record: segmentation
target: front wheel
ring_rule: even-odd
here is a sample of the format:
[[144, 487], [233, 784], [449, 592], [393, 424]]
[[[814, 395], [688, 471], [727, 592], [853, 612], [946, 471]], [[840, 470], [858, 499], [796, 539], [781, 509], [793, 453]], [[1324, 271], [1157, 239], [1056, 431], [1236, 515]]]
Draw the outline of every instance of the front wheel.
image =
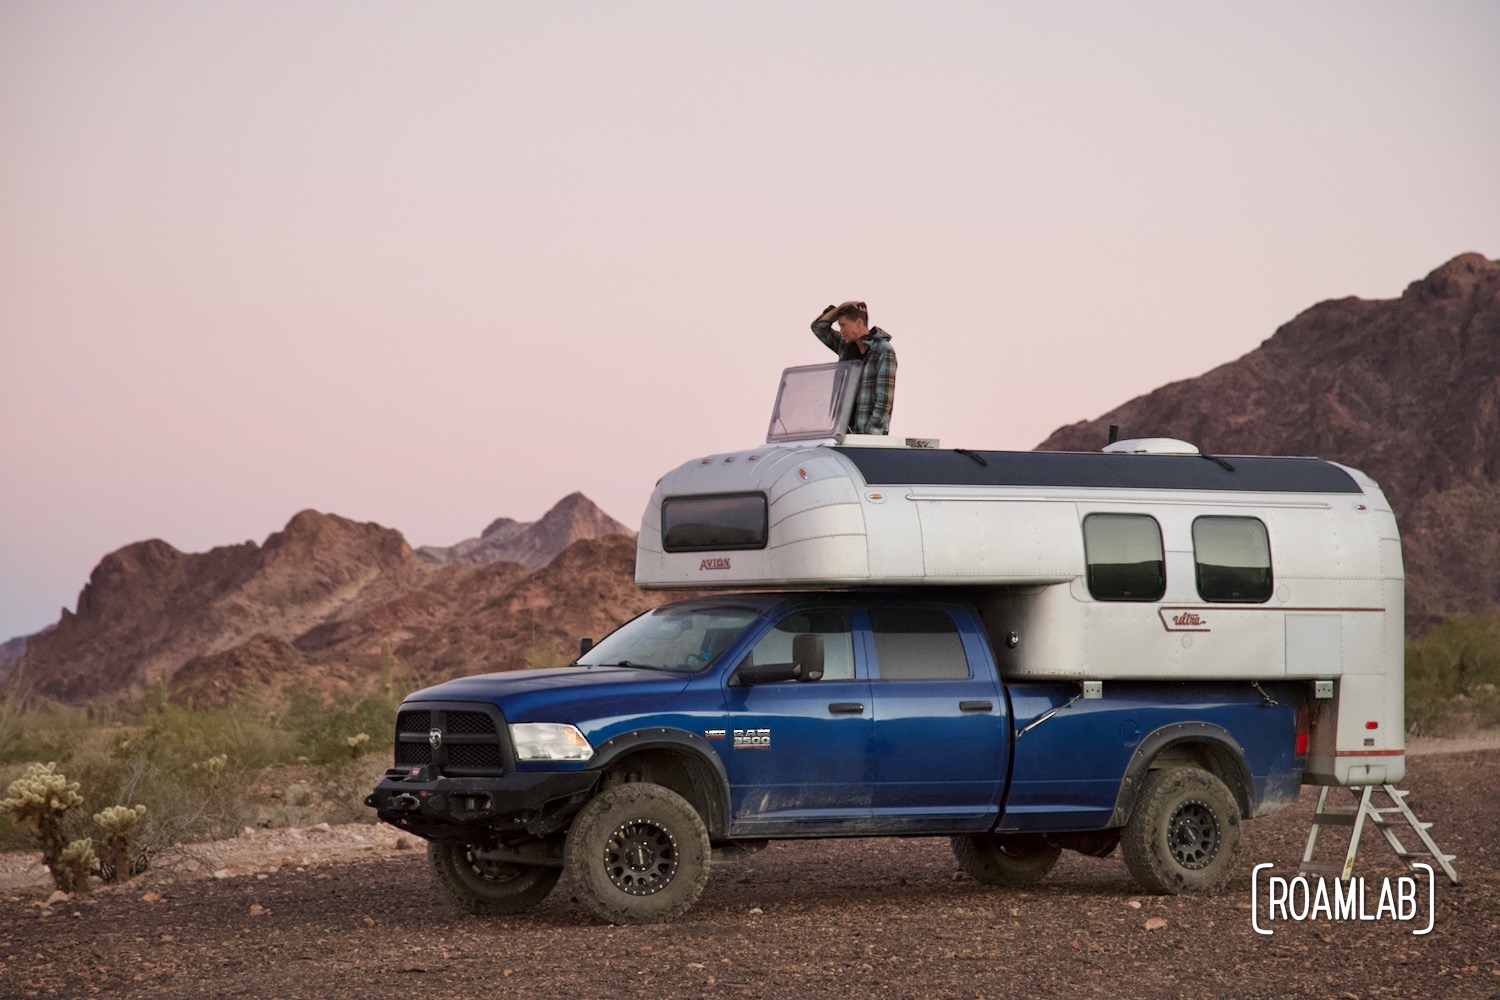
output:
[[1004, 835], [987, 833], [951, 837], [954, 853], [963, 871], [976, 881], [985, 884], [1018, 888], [1035, 884], [1048, 874], [1058, 859], [1062, 849], [1052, 845], [1038, 835]]
[[648, 783], [628, 783], [611, 787], [592, 799], [575, 817], [567, 836], [567, 864], [579, 890], [579, 901], [598, 918], [616, 924], [666, 923], [682, 915], [694, 904], [704, 888], [709, 874], [710, 844], [705, 824], [691, 804], [670, 789]]
[[1122, 834], [1121, 851], [1129, 871], [1149, 891], [1160, 894], [1210, 894], [1222, 887], [1231, 876], [1241, 848], [1241, 814], [1234, 796], [1220, 779], [1203, 769], [1174, 767], [1149, 772], [1142, 786], [1132, 815]]
[[505, 915], [522, 913], [536, 908], [561, 878], [561, 867], [514, 864], [485, 860], [477, 855], [474, 846], [431, 842], [428, 849], [429, 859], [439, 882], [459, 906], [471, 913], [482, 915]]

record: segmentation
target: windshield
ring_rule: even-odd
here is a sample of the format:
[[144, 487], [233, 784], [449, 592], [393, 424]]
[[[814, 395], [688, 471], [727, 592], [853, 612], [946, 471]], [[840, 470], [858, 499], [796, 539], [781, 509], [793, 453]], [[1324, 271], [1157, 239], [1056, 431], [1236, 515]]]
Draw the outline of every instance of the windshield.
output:
[[699, 673], [762, 613], [757, 608], [738, 606], [666, 606], [639, 616], [606, 637], [575, 662], [582, 666], [625, 666], [685, 673]]

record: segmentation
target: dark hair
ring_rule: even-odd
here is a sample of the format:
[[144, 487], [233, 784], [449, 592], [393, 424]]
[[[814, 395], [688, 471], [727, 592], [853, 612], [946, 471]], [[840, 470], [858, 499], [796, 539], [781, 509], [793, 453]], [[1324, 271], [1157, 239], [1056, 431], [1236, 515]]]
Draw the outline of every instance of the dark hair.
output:
[[868, 325], [868, 309], [865, 302], [851, 300], [841, 304], [834, 316], [834, 320], [846, 318], [858, 318], [866, 325]]

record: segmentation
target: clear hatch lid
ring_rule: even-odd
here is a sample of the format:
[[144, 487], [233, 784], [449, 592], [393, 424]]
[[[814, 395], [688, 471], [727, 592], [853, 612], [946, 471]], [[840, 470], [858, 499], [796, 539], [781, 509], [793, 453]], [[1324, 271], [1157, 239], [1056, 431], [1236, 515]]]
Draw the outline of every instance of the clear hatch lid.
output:
[[847, 431], [853, 410], [862, 364], [858, 359], [833, 363], [792, 367], [783, 371], [766, 439], [768, 443], [835, 438], [841, 438]]

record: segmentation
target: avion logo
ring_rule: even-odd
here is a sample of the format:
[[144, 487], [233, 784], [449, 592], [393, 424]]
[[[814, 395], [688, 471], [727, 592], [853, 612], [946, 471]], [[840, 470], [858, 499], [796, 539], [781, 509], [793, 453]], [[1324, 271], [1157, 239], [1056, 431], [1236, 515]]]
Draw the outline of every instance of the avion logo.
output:
[[727, 570], [731, 569], [731, 562], [729, 558], [725, 557], [719, 557], [717, 558], [706, 558], [701, 560], [700, 567], [700, 571], [717, 570]]
[[1189, 626], [1201, 626], [1205, 623], [1198, 614], [1191, 612], [1184, 612], [1172, 617], [1173, 624], [1180, 627]]

